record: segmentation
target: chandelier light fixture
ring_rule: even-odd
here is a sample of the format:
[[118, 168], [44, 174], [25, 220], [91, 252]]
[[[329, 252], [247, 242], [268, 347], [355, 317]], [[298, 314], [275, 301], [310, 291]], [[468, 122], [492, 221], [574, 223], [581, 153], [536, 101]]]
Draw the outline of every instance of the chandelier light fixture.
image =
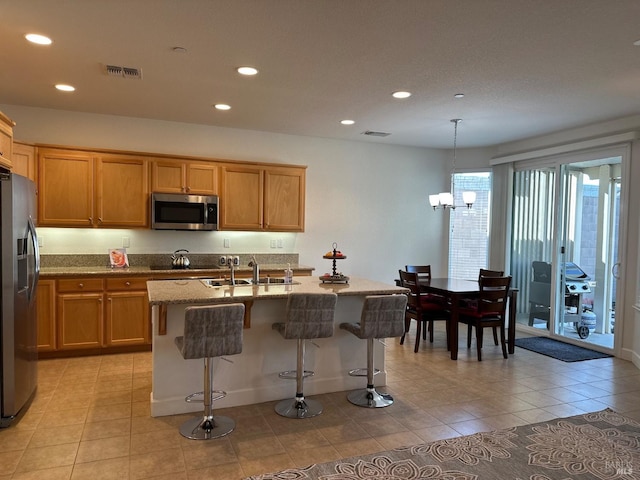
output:
[[[451, 176], [451, 192], [442, 192], [438, 194], [433, 194], [429, 195], [429, 200], [431, 207], [435, 210], [442, 207], [445, 211], [448, 208], [453, 209], [457, 208], [454, 203], [455, 199], [455, 172], [456, 164], [457, 142], [457, 133], [458, 125], [463, 119], [452, 119], [451, 122], [454, 123], [453, 161]], [[476, 199], [476, 192], [472, 191], [465, 191], [462, 193], [463, 201], [467, 208], [471, 208]]]

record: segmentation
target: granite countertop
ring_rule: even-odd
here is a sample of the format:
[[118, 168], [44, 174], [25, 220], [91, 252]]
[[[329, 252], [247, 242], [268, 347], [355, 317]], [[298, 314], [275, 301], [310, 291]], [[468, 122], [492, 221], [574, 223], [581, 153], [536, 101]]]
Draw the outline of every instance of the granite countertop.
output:
[[316, 276], [299, 276], [294, 278], [294, 284], [245, 285], [209, 287], [199, 280], [195, 279], [179, 279], [148, 281], [147, 286], [150, 305], [170, 304], [223, 303], [258, 299], [285, 298], [290, 292], [303, 293], [336, 293], [340, 295], [351, 295], [358, 296], [367, 295], [409, 293], [408, 289], [376, 281], [351, 276], [348, 284], [338, 284], [322, 283]]
[[[151, 268], [148, 266], [132, 266], [125, 268], [113, 268], [106, 266], [93, 266], [66, 266], [42, 267], [40, 273], [41, 277], [78, 276], [98, 276], [103, 275], [126, 276], [165, 276], [173, 274], [184, 277], [191, 273], [194, 277], [212, 276], [217, 277], [230, 276], [230, 269], [226, 267], [216, 267], [181, 269], [173, 269], [169, 266], [165, 269]], [[284, 271], [287, 267], [287, 264], [261, 264], [260, 267], [261, 272], [281, 271], [284, 277]], [[316, 268], [308, 266], [292, 264], [290, 268], [295, 272], [306, 271], [312, 271]], [[236, 274], [242, 275], [246, 274], [250, 276], [253, 268], [245, 266], [238, 266], [235, 270]]]

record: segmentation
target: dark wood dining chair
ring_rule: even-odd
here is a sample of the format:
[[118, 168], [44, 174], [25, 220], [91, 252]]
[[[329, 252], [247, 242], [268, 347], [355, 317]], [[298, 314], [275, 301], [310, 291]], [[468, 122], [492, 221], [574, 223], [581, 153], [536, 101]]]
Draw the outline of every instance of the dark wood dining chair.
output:
[[433, 322], [436, 320], [442, 320], [446, 321], [446, 327], [447, 347], [449, 344], [449, 325], [450, 313], [446, 305], [438, 301], [433, 301], [431, 295], [422, 293], [420, 285], [420, 281], [417, 273], [399, 270], [401, 286], [409, 289], [407, 308], [405, 316], [405, 331], [401, 338], [400, 343], [402, 345], [410, 326], [411, 319], [416, 320], [417, 324], [416, 337], [414, 352], [418, 352], [421, 334], [425, 341], [427, 329], [430, 333], [430, 342], [433, 342]]
[[[431, 265], [405, 265], [405, 271], [412, 273], [416, 273], [418, 276], [418, 280], [420, 284], [427, 283], [431, 280]], [[447, 305], [447, 300], [443, 297], [439, 295], [423, 292], [422, 297], [423, 301], [428, 301], [432, 303], [437, 303], [443, 306], [444, 310]], [[427, 322], [430, 341], [432, 344], [434, 335], [433, 326], [433, 321]], [[426, 339], [426, 330], [423, 330], [423, 339]]]
[[500, 334], [500, 340], [504, 358], [508, 358], [505, 331], [507, 298], [511, 281], [511, 276], [496, 277], [482, 276], [479, 279], [479, 294], [476, 305], [460, 306], [458, 321], [468, 325], [467, 347], [471, 348], [471, 342], [472, 330], [475, 326], [478, 361], [482, 360], [483, 329], [486, 327], [493, 327], [498, 329]]
[[[480, 278], [484, 276], [489, 277], [500, 277], [504, 276], [504, 271], [491, 270], [487, 269], [482, 269], [482, 267], [479, 271], [479, 274], [478, 281], [480, 281]], [[494, 326], [493, 331], [494, 344], [498, 346], [498, 339], [497, 328], [495, 327]]]

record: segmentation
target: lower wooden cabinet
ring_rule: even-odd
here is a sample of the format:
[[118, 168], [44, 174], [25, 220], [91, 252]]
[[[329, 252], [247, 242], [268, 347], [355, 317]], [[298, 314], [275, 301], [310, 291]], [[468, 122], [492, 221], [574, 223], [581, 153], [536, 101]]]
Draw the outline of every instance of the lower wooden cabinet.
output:
[[38, 352], [54, 351], [57, 347], [56, 342], [56, 330], [55, 299], [56, 293], [54, 280], [39, 280], [36, 294], [37, 310], [37, 348]]
[[57, 294], [58, 350], [101, 348], [103, 344], [103, 293], [73, 293]]
[[150, 333], [149, 308], [146, 287], [146, 277], [106, 278], [72, 278], [41, 280], [38, 285], [38, 352], [70, 352], [82, 350], [107, 353], [117, 351], [116, 347], [147, 347], [150, 343]]
[[142, 345], [150, 343], [150, 330], [148, 298], [146, 288], [146, 278], [121, 278], [113, 279], [109, 278], [107, 282], [106, 297], [105, 346]]

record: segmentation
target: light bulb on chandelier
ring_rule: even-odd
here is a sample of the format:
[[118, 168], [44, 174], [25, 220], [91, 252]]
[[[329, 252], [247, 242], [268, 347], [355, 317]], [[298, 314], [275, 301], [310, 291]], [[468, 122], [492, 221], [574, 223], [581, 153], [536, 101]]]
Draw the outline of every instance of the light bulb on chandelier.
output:
[[[442, 208], [446, 210], [448, 208], [455, 209], [456, 207], [454, 203], [455, 199], [455, 171], [457, 147], [457, 133], [458, 125], [463, 119], [452, 119], [451, 122], [454, 123], [453, 163], [451, 174], [451, 192], [442, 192], [438, 194], [433, 194], [429, 195], [429, 200], [431, 207], [435, 210], [438, 208]], [[469, 210], [471, 208], [476, 199], [476, 192], [472, 191], [464, 191], [462, 195], [464, 203]]]

